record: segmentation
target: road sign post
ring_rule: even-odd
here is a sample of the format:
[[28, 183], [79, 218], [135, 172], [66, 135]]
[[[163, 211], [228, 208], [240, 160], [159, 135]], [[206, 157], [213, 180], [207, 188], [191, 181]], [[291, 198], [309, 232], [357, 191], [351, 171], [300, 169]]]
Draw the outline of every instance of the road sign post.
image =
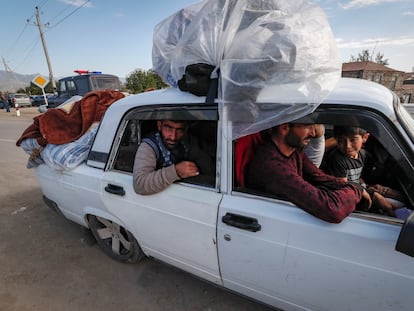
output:
[[45, 86], [49, 83], [49, 80], [40, 75], [37, 75], [31, 82], [37, 86], [41, 88], [45, 102], [46, 106], [48, 106], [48, 103], [46, 94], [44, 90]]

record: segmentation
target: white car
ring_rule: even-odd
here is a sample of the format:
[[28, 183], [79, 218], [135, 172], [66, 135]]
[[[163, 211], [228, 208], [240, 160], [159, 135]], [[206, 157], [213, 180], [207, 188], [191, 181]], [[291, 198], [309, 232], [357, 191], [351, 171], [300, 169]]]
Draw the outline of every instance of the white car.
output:
[[31, 107], [32, 105], [31, 99], [29, 95], [22, 93], [17, 93], [13, 94], [10, 94], [8, 99], [11, 106], [14, 107], [17, 105], [17, 107]]
[[[126, 262], [137, 262], [145, 256], [156, 258], [211, 282], [266, 304], [285, 310], [412, 310], [412, 291], [414, 283], [414, 213], [404, 220], [375, 213], [355, 212], [338, 224], [325, 222], [307, 213], [290, 202], [261, 194], [239, 186], [236, 180], [234, 147], [237, 142], [230, 139], [231, 122], [218, 112], [217, 104], [206, 104], [204, 98], [170, 88], [126, 97], [110, 106], [103, 118], [86, 162], [71, 170], [57, 171], [42, 163], [35, 170], [47, 204], [59, 210], [65, 217], [91, 230], [104, 252], [116, 259]], [[412, 211], [414, 204], [414, 122], [393, 93], [378, 84], [363, 80], [341, 79], [336, 88], [310, 116], [317, 123], [324, 123], [327, 129], [336, 124], [361, 126], [368, 130], [388, 152], [393, 164], [389, 168], [408, 202], [407, 207]], [[190, 129], [200, 140], [204, 140], [216, 163], [216, 173], [209, 182], [197, 183], [183, 180], [154, 195], [139, 195], [134, 192], [132, 180], [132, 169], [135, 153], [141, 138], [149, 131], [153, 130], [157, 119], [186, 119], [193, 123]], [[264, 100], [260, 94], [256, 102]]]

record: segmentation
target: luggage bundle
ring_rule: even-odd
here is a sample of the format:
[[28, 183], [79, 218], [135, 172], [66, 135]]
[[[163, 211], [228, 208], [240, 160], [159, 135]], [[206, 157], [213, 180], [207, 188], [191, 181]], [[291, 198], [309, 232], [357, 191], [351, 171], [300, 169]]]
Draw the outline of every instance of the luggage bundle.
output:
[[[206, 96], [209, 101], [217, 95], [221, 112], [224, 108], [233, 123], [233, 138], [254, 132], [274, 125], [301, 117], [312, 112], [333, 88], [341, 75], [341, 65], [333, 36], [324, 12], [317, 6], [305, 0], [205, 0], [183, 9], [159, 23], [154, 30], [152, 58], [154, 71], [158, 73], [165, 82], [184, 91], [188, 91], [200, 96]], [[262, 93], [267, 94], [273, 88], [278, 91], [271, 95], [271, 102], [259, 102]], [[218, 79], [218, 91], [214, 89], [214, 79]]]
[[100, 121], [108, 107], [126, 95], [118, 91], [105, 90], [103, 91], [94, 91], [87, 93], [84, 97], [78, 96], [74, 96], [56, 108], [50, 108], [44, 113], [35, 117], [32, 124], [28, 126], [17, 141], [16, 145], [21, 147], [30, 156], [27, 164], [27, 168], [32, 168], [44, 163], [57, 170], [70, 170], [75, 168], [87, 159], [88, 154], [97, 132]]

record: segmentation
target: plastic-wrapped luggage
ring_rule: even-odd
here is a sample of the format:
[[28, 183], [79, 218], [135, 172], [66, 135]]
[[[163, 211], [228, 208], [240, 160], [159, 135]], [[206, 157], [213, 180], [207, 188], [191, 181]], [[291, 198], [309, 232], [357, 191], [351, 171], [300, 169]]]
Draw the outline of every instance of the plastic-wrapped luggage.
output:
[[[155, 27], [153, 51], [153, 68], [166, 82], [175, 87], [182, 78], [188, 65], [200, 63], [212, 65], [220, 69], [220, 80], [218, 96], [221, 109], [225, 109], [233, 123], [233, 138], [301, 117], [312, 112], [335, 85], [341, 74], [341, 65], [333, 36], [324, 12], [317, 6], [305, 0], [207, 0], [182, 10], [164, 20]], [[275, 87], [281, 91], [272, 95], [272, 103], [266, 103], [265, 107], [256, 101], [264, 89]], [[299, 101], [307, 104], [297, 105]]]
[[30, 155], [27, 165], [29, 169], [43, 163], [47, 164], [48, 166], [57, 170], [72, 170], [86, 160], [90, 149], [97, 131], [98, 125], [100, 123], [95, 123], [88, 131], [75, 141], [64, 144], [48, 144], [44, 147], [40, 146], [34, 138], [28, 138], [22, 141], [21, 146], [26, 153]]

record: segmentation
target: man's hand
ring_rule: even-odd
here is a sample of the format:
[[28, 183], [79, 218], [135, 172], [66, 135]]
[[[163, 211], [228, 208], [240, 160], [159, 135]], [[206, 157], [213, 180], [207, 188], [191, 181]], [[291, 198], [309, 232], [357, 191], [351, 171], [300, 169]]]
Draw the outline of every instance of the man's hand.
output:
[[383, 210], [387, 215], [391, 216], [395, 216], [394, 210], [398, 208], [398, 206], [396, 206], [388, 200], [383, 196], [377, 192], [375, 192], [373, 197], [373, 201], [376, 207], [377, 207]]
[[178, 176], [183, 179], [184, 178], [193, 177], [199, 175], [199, 170], [197, 166], [194, 162], [187, 161], [183, 161], [175, 165], [175, 168]]
[[370, 208], [372, 204], [372, 201], [370, 196], [368, 192], [364, 189], [362, 193], [362, 197], [359, 203], [358, 204], [358, 209], [365, 211], [368, 211]]

